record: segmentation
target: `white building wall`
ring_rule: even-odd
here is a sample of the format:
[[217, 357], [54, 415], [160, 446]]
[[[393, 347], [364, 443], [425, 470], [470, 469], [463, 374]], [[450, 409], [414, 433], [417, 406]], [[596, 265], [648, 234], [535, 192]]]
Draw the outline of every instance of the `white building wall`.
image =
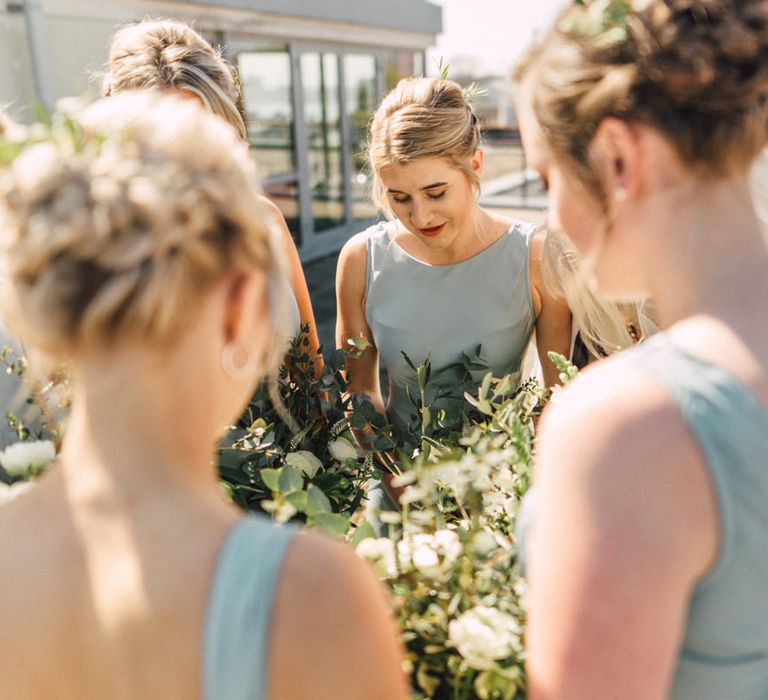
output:
[[18, 119], [29, 119], [28, 108], [34, 101], [35, 97], [32, 70], [28, 46], [24, 16], [21, 12], [8, 12], [0, 9], [0, 106], [4, 106], [10, 115]]

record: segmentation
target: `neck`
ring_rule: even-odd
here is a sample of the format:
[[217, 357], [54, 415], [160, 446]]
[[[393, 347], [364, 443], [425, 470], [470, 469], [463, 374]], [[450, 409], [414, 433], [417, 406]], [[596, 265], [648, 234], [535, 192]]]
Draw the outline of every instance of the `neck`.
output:
[[73, 406], [61, 454], [62, 472], [76, 492], [80, 486], [86, 494], [123, 494], [132, 503], [146, 496], [193, 493], [217, 498], [215, 486], [214, 447], [216, 428], [209, 417], [216, 414], [215, 406], [205, 406], [200, 396], [211, 396], [194, 383], [203, 380], [188, 363], [172, 354], [165, 362], [160, 355], [132, 347], [130, 352], [117, 349], [107, 355], [91, 358], [73, 372]]
[[753, 208], [746, 180], [701, 183], [676, 196], [668, 197], [642, 226], [647, 245], [644, 263], [646, 282], [663, 327], [668, 327], [688, 317], [702, 314], [715, 316], [737, 324], [746, 322], [752, 304], [768, 297], [768, 252]]

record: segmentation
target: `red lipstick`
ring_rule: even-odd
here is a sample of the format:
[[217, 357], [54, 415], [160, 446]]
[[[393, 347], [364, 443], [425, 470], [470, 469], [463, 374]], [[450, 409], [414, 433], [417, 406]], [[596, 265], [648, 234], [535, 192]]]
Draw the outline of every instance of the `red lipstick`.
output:
[[437, 226], [428, 228], [420, 228], [418, 229], [421, 234], [425, 236], [431, 237], [439, 235], [443, 230], [445, 228], [445, 224]]

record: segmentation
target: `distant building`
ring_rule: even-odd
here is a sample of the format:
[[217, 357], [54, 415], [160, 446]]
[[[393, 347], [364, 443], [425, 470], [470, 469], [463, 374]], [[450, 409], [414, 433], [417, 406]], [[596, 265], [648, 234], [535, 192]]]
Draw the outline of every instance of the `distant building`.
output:
[[35, 101], [51, 107], [58, 98], [98, 90], [97, 74], [105, 62], [110, 38], [117, 26], [146, 17], [170, 17], [194, 24], [212, 43], [226, 47], [227, 56], [239, 69], [250, 142], [261, 171], [266, 194], [281, 207], [305, 261], [337, 250], [351, 234], [368, 224], [376, 214], [368, 198], [368, 178], [363, 168], [366, 127], [371, 113], [384, 92], [403, 76], [424, 74], [424, 54], [442, 28], [441, 8], [424, 0], [139, 0], [107, 3], [103, 0], [20, 0], [0, 3], [0, 64], [5, 70], [0, 82], [0, 100], [17, 118], [28, 119]]
[[480, 75], [475, 77], [470, 74], [457, 74], [450, 77], [466, 87], [475, 82], [480, 91], [472, 100], [474, 110], [480, 119], [485, 128], [491, 129], [500, 128], [517, 128], [517, 115], [515, 107], [515, 85], [510, 75], [500, 76], [495, 75], [487, 76]]

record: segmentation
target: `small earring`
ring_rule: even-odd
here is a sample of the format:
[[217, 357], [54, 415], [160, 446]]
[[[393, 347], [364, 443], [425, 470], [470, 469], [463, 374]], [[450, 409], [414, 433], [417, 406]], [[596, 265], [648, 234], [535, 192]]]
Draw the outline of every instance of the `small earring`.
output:
[[235, 360], [235, 355], [238, 349], [234, 342], [229, 342], [222, 348], [221, 357], [221, 365], [224, 372], [232, 379], [238, 381], [247, 379], [253, 376], [255, 369], [255, 360], [244, 347], [242, 351], [245, 356], [244, 364], [238, 365]]
[[622, 202], [626, 200], [626, 189], [622, 186], [616, 186], [613, 191], [613, 197], [616, 202]]

